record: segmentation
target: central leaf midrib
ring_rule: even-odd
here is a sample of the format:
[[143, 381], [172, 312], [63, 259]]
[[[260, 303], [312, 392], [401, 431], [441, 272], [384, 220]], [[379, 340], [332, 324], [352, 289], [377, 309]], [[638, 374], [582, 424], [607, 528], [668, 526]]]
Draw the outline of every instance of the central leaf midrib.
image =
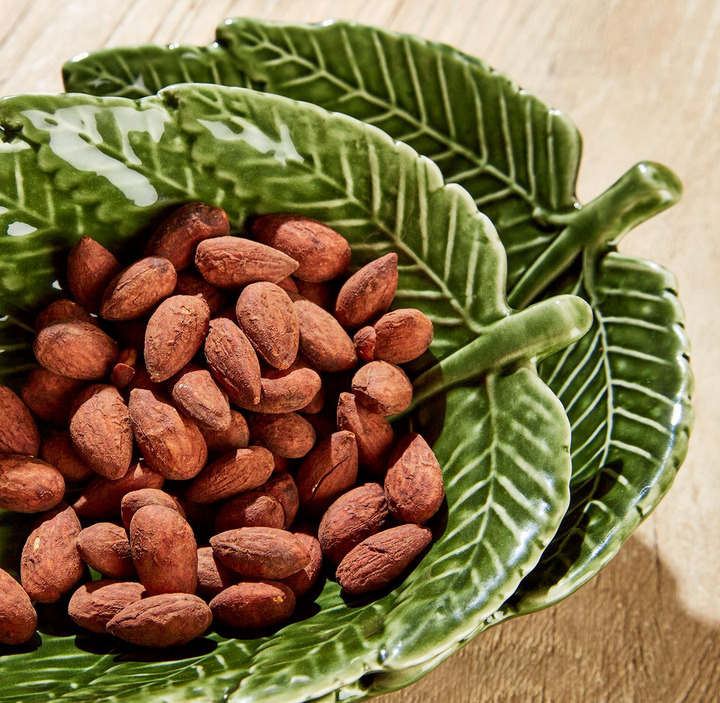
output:
[[609, 363], [607, 332], [603, 317], [600, 310], [600, 306], [593, 300], [593, 305], [594, 313], [598, 322], [601, 337], [603, 365], [606, 387], [606, 426], [605, 441], [602, 456], [599, 462], [600, 469], [603, 466], [609, 453], [614, 427], [614, 409], [613, 378]]
[[[599, 351], [602, 361], [602, 372], [604, 377], [605, 397], [604, 404], [606, 409], [605, 430], [602, 449], [597, 451], [577, 472], [573, 471], [572, 484], [577, 486], [579, 481], [588, 481], [604, 468], [614, 441], [619, 441], [616, 436], [614, 419], [616, 408], [614, 400], [614, 390], [616, 378], [610, 366], [610, 354], [607, 350], [610, 346], [608, 338], [608, 328], [602, 310], [601, 301], [597, 300], [593, 294], [589, 292], [583, 287], [585, 294], [592, 303], [595, 316], [597, 322], [599, 339]], [[584, 471], [590, 463], [597, 460], [597, 470], [589, 474]], [[583, 277], [581, 274], [578, 280], [578, 287], [582, 286]], [[551, 383], [556, 374], [555, 370], [548, 382]], [[573, 456], [573, 469], [575, 464], [575, 457]], [[566, 359], [562, 359], [561, 364], [565, 363]]]
[[496, 420], [493, 408], [493, 390], [496, 378], [492, 373], [486, 377], [485, 385], [488, 402], [488, 414], [490, 438], [490, 463], [488, 481], [489, 484], [486, 503], [487, 509], [484, 510], [481, 522], [478, 528], [478, 535], [475, 552], [477, 554], [480, 546], [484, 539], [490, 512], [490, 506], [493, 501], [493, 497], [495, 486], [497, 479], [496, 456]]
[[[581, 290], [585, 293], [583, 297], [590, 298], [590, 302], [593, 307], [593, 312], [598, 325], [600, 352], [603, 362], [602, 367], [605, 381], [606, 395], [605, 403], [606, 409], [606, 430], [599, 470], [602, 466], [609, 452], [611, 438], [613, 427], [613, 412], [614, 406], [612, 384], [613, 377], [609, 364], [609, 357], [606, 351], [607, 345], [607, 333], [603, 317], [601, 313], [599, 304], [585, 288], [583, 284], [583, 276], [581, 273], [572, 290], [572, 294], [579, 295]], [[555, 369], [546, 383], [551, 384], [568, 359], [568, 355], [575, 345], [567, 347]], [[595, 475], [597, 471], [589, 476], [584, 476], [579, 472], [575, 472], [575, 464], [574, 457], [571, 453], [573, 468], [573, 473], [570, 485], [577, 485], [578, 478], [584, 481]], [[558, 393], [558, 397], [562, 402], [562, 393]]]

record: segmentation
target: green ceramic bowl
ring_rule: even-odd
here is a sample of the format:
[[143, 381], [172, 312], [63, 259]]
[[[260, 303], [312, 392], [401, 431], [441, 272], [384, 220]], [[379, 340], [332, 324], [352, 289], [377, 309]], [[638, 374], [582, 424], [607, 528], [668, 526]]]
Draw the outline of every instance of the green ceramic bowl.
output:
[[[332, 579], [296, 613], [293, 623], [261, 636], [238, 639], [215, 633], [173, 652], [147, 651], [76, 630], [64, 614], [65, 603], [40, 608], [40, 633], [25, 647], [0, 652], [0, 701], [184, 701], [353, 701], [408, 685], [471, 638], [518, 587], [553, 538], [568, 507], [571, 471], [570, 426], [562, 405], [536, 373], [534, 363], [578, 340], [592, 323], [588, 303], [573, 295], [554, 296], [517, 313], [506, 304], [506, 256], [495, 229], [463, 187], [445, 184], [436, 164], [374, 127], [312, 105], [239, 88], [181, 85], [139, 101], [78, 95], [20, 95], [0, 100], [0, 372], [5, 383], [16, 384], [32, 365], [32, 318], [41, 305], [62, 294], [65, 256], [73, 242], [86, 233], [98, 239], [125, 261], [136, 257], [153, 226], [169, 208], [194, 199], [224, 207], [238, 233], [250, 214], [295, 211], [327, 221], [351, 241], [354, 266], [393, 250], [399, 254], [400, 281], [396, 305], [420, 307], [435, 323], [435, 339], [429, 352], [411, 368], [417, 395], [412, 412], [399, 421], [425, 432], [443, 468], [448, 502], [432, 524], [436, 541], [409, 575], [383, 594], [360, 600], [345, 599]], [[28, 519], [5, 513], [0, 515], [0, 564], [15, 574]]]
[[590, 203], [579, 204], [574, 190], [581, 154], [581, 136], [569, 118], [481, 61], [445, 45], [350, 22], [324, 22], [316, 26], [238, 18], [218, 26], [216, 41], [207, 47], [147, 45], [98, 51], [67, 63], [63, 74], [67, 90], [102, 95], [145, 97], [172, 83], [195, 82], [245, 86], [313, 103], [375, 125], [435, 161], [447, 181], [462, 184], [494, 224], [508, 255], [508, 301], [518, 308], [556, 292], [571, 292], [583, 297], [594, 309], [593, 329], [577, 343], [539, 363], [538, 372], [563, 402], [572, 425], [571, 507], [541, 562], [491, 622], [541, 609], [567, 597], [605, 566], [668, 490], [685, 455], [692, 421], [689, 347], [674, 275], [652, 262], [618, 253], [618, 243], [634, 226], [676, 203], [683, 190], [677, 177], [663, 165], [640, 162]]

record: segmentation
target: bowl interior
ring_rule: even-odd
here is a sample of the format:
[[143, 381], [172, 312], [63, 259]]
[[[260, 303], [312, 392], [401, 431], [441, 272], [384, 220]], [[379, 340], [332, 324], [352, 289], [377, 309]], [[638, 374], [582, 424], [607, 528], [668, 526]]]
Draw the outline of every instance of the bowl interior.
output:
[[313, 103], [375, 125], [435, 161], [447, 182], [462, 184], [493, 223], [507, 251], [507, 298], [516, 309], [549, 293], [570, 292], [587, 299], [596, 314], [592, 329], [577, 343], [538, 364], [539, 375], [562, 400], [572, 427], [573, 460], [572, 505], [543, 559], [493, 621], [542, 609], [567, 597], [600, 572], [668, 490], [686, 454], [692, 422], [690, 348], [674, 275], [653, 262], [617, 253], [618, 243], [634, 226], [677, 202], [683, 189], [677, 176], [664, 165], [645, 161], [635, 165], [589, 204], [580, 205], [574, 192], [581, 151], [581, 135], [569, 118], [492, 67], [447, 45], [354, 22], [330, 20], [316, 25], [236, 18], [221, 23], [214, 43], [203, 47], [175, 44], [165, 47], [146, 45], [101, 50], [68, 62], [63, 69], [65, 89], [97, 95], [146, 96], [179, 81], [244, 86]]
[[[567, 342], [580, 332], [572, 302], [563, 298], [529, 313], [514, 314], [505, 303], [505, 255], [493, 226], [460, 186], [446, 186], [435, 164], [371, 126], [306, 104], [242, 89], [178, 85], [144, 101], [71, 95], [17, 96], [0, 101], [0, 233], [0, 341], [3, 382], [16, 383], [32, 364], [32, 314], [63, 289], [64, 258], [73, 241], [87, 233], [126, 260], [136, 257], [153, 226], [168, 208], [196, 199], [225, 208], [237, 233], [251, 214], [294, 211], [325, 221], [350, 240], [354, 266], [393, 250], [400, 255], [400, 283], [396, 305], [421, 308], [435, 323], [435, 339], [429, 353], [412, 368], [412, 376], [440, 368], [439, 392], [405, 420], [428, 435], [444, 471], [448, 505], [432, 524], [436, 539], [415, 570], [390, 590], [371, 599], [347, 600], [330, 578], [314, 602], [301, 607], [292, 623], [262, 636], [238, 638], [217, 632], [176, 652], [147, 652], [77, 632], [62, 613], [63, 603], [41, 609], [41, 634], [22, 649], [0, 651], [1, 700], [45, 700], [48, 695], [76, 700], [145, 700], [153, 690], [179, 699], [301, 701], [333, 693], [348, 701], [404, 685], [465, 642], [512, 593], [555, 533], [569, 500], [569, 426], [562, 406], [532, 369], [517, 360], [547, 354], [550, 342], [536, 331], [553, 325]], [[28, 519], [0, 514], [0, 563], [14, 574]], [[474, 367], [478, 340], [489, 349], [497, 338], [500, 349], [513, 351], [513, 365], [505, 369], [502, 359]]]

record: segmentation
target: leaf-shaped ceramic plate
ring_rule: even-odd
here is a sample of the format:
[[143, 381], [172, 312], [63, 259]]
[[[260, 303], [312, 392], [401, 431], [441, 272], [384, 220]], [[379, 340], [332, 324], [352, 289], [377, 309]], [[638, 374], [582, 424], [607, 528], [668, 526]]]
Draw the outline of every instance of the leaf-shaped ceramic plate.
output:
[[[399, 303], [423, 309], [434, 322], [436, 334], [431, 350], [416, 368], [417, 403], [408, 418], [427, 434], [444, 469], [448, 507], [433, 525], [437, 539], [414, 571], [399, 586], [375, 599], [346, 602], [330, 580], [316, 601], [276, 633], [252, 639], [228, 639], [216, 634], [178, 653], [141, 652], [68, 629], [55, 608], [41, 614], [41, 647], [0, 658], [0, 701], [94, 700], [146, 700], [301, 701], [328, 695], [328, 700], [356, 700], [380, 689], [402, 686], [467, 639], [514, 591], [553, 537], [569, 504], [569, 425], [561, 404], [531, 368], [533, 362], [579, 339], [591, 323], [590, 307], [577, 296], [561, 295], [516, 313], [505, 303], [505, 255], [493, 226], [462, 187], [445, 185], [436, 165], [378, 129], [317, 107], [245, 89], [184, 85], [140, 101], [73, 95], [16, 96], [0, 101], [0, 343], [3, 379], [12, 383], [32, 361], [27, 319], [62, 285], [63, 258], [72, 242], [85, 233], [98, 238], [121, 256], [132, 256], [154, 223], [169, 206], [196, 199], [224, 207], [237, 231], [251, 213], [298, 211], [331, 223], [352, 242], [354, 265], [391, 249], [399, 252]], [[23, 522], [7, 512], [0, 517], [1, 564], [15, 566]]]
[[212, 46], [147, 46], [99, 51], [64, 66], [66, 90], [137, 97], [153, 93], [169, 83], [189, 81], [246, 85], [314, 103], [372, 123], [436, 161], [447, 181], [462, 184], [495, 225], [508, 254], [509, 301], [523, 307], [555, 284], [584, 297], [595, 309], [594, 329], [575, 347], [542, 363], [538, 371], [565, 403], [573, 425], [573, 507], [538, 571], [529, 577], [508, 613], [532, 612], [566, 597], [599, 571], [664, 495], [685, 455], [692, 416], [689, 401], [692, 385], [683, 315], [672, 274], [650, 262], [615, 254], [616, 244], [632, 227], [678, 201], [682, 186], [669, 169], [653, 163], [639, 163], [593, 202], [580, 206], [574, 192], [581, 151], [580, 134], [569, 119], [482, 62], [444, 45], [349, 22], [329, 22], [314, 26], [236, 19], [223, 23]]

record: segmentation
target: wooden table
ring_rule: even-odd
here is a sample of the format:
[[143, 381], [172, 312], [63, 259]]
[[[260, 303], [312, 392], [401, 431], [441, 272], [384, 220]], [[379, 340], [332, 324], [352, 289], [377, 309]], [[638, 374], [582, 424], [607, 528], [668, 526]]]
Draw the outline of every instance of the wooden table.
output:
[[562, 605], [489, 631], [411, 688], [386, 698], [387, 703], [481, 703], [497, 702], [540, 703], [709, 703], [720, 700], [720, 565], [720, 473], [716, 454], [720, 449], [720, 335], [716, 316], [720, 307], [720, 0], [516, 0], [512, 2], [433, 0], [61, 0], [0, 0], [0, 93], [62, 90], [59, 68], [63, 60], [89, 49], [147, 41], [208, 43], [222, 18], [242, 15], [285, 20], [319, 21], [330, 17], [351, 18], [447, 42], [488, 61], [572, 116], [585, 138], [586, 149], [579, 190], [582, 201], [594, 197], [639, 159], [653, 159], [669, 165], [682, 177], [687, 192], [681, 204], [630, 234], [621, 249], [667, 265], [678, 275], [694, 351], [696, 424], [687, 460], [669, 496], [601, 575]]

